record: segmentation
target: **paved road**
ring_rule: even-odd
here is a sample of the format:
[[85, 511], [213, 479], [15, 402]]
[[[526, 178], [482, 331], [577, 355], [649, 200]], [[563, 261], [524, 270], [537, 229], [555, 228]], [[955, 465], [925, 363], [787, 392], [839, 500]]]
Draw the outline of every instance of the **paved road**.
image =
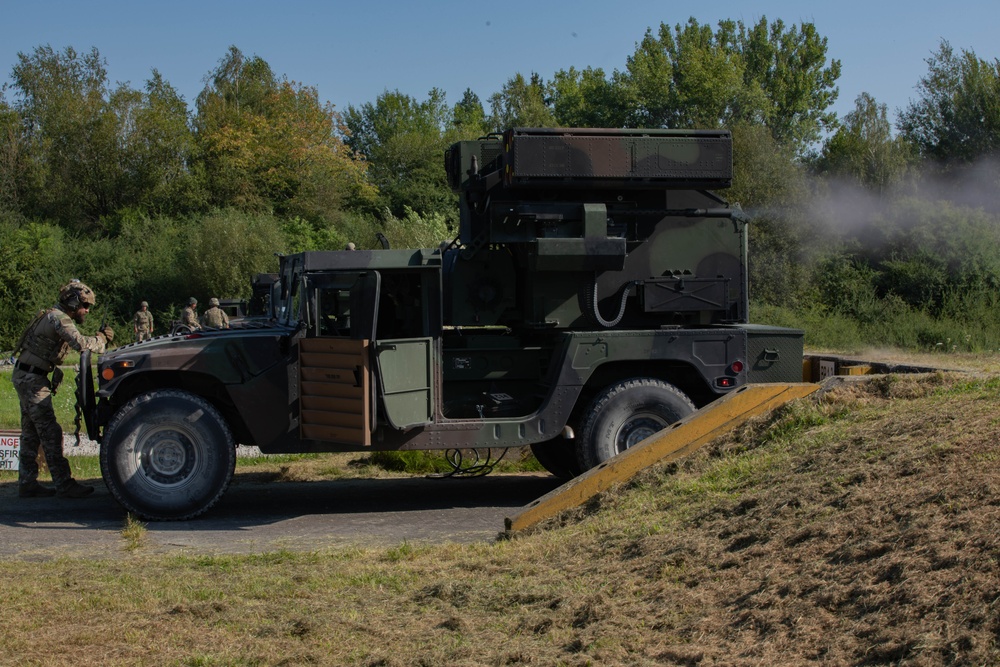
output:
[[[148, 522], [143, 552], [198, 554], [253, 553], [283, 549], [303, 551], [350, 545], [385, 546], [408, 543], [476, 542], [493, 540], [504, 528], [504, 518], [559, 485], [558, 479], [547, 475], [498, 475], [469, 479], [431, 479], [423, 478], [344, 480], [316, 482], [259, 482], [250, 474], [237, 474], [231, 487], [217, 506], [198, 519], [185, 522]], [[124, 512], [100, 481], [96, 492], [88, 499], [18, 499], [15, 482], [0, 483], [0, 556], [42, 560], [64, 556], [112, 556], [124, 553]]]

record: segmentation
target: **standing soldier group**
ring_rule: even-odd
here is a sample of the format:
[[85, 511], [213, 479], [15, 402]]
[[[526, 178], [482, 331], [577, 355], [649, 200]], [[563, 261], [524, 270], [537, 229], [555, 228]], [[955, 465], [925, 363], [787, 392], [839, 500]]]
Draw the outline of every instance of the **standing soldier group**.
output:
[[214, 297], [209, 300], [209, 309], [204, 312], [199, 319], [197, 312], [197, 306], [198, 302], [196, 298], [192, 297], [188, 300], [188, 304], [182, 311], [180, 324], [194, 330], [205, 328], [228, 329], [230, 325], [228, 316], [220, 307], [220, 300]]

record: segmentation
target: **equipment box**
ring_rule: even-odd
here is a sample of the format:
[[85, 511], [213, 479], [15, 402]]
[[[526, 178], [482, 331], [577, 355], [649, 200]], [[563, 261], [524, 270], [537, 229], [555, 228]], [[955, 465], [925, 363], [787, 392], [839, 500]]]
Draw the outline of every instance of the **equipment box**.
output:
[[804, 340], [804, 331], [800, 330], [762, 325], [747, 324], [743, 326], [747, 336], [747, 349], [748, 381], [752, 383], [785, 382], [801, 382], [803, 375], [802, 367]]

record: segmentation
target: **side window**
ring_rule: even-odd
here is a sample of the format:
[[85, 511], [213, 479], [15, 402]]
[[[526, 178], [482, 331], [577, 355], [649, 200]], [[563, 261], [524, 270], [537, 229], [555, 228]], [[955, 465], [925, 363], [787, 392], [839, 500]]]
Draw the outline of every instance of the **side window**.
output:
[[350, 298], [351, 294], [349, 289], [343, 289], [336, 287], [320, 288], [318, 295], [318, 333], [322, 336], [336, 336], [351, 337]]
[[289, 324], [294, 324], [302, 320], [305, 315], [302, 310], [302, 290], [297, 282], [291, 285], [290, 311], [286, 313], [286, 319]]
[[379, 280], [379, 273], [374, 271], [334, 273], [310, 278], [311, 288], [310, 304], [315, 311], [314, 316], [310, 321], [310, 327], [315, 336], [348, 337], [354, 339], [371, 339], [373, 334], [372, 330], [376, 315], [377, 295]]
[[383, 272], [379, 301], [377, 333], [379, 339], [414, 338], [427, 336], [424, 314], [422, 275], [418, 273], [394, 274]]

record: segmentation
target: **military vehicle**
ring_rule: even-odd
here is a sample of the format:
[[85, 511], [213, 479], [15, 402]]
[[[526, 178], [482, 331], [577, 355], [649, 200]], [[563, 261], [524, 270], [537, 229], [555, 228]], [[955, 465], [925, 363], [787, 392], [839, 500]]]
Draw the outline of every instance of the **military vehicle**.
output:
[[228, 298], [220, 299], [219, 308], [225, 312], [228, 317], [231, 326], [256, 325], [262, 320], [270, 320], [270, 292], [273, 285], [277, 280], [277, 274], [269, 273], [260, 273], [255, 275], [251, 281], [251, 299]]
[[88, 432], [101, 443], [101, 471], [112, 494], [127, 510], [148, 519], [185, 519], [201, 514], [219, 500], [233, 476], [236, 443], [258, 446], [265, 453], [529, 447], [553, 474], [569, 477], [596, 465], [746, 383], [801, 381], [803, 331], [748, 324], [747, 218], [714, 192], [731, 185], [733, 145], [728, 131], [516, 129], [452, 146], [445, 155], [447, 176], [460, 201], [459, 237], [436, 248], [304, 252], [280, 257], [280, 272], [271, 290], [273, 322], [268, 327], [192, 332], [124, 346], [101, 356], [96, 367], [100, 386], [95, 395], [88, 361], [82, 362], [80, 391]]

